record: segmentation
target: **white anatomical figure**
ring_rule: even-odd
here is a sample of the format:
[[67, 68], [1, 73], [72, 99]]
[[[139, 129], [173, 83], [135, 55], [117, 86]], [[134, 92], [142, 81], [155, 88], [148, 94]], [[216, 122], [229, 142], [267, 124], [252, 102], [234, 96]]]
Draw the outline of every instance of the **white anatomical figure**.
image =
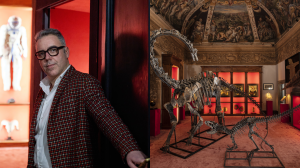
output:
[[27, 56], [27, 44], [26, 29], [22, 26], [21, 25], [22, 19], [16, 16], [11, 16], [8, 20], [8, 24], [4, 25], [1, 26], [0, 31], [0, 49], [1, 67], [3, 83], [4, 87], [4, 91], [6, 91], [10, 90], [11, 84], [11, 71], [10, 73], [11, 60], [13, 63], [13, 80], [12, 85], [14, 90], [16, 90], [21, 91], [20, 82], [22, 74], [22, 54], [25, 59]]
[[8, 139], [11, 139], [11, 133], [15, 128], [16, 126], [16, 130], [19, 130], [19, 122], [17, 120], [13, 120], [9, 122], [8, 120], [3, 120], [1, 121], [0, 130], [2, 130], [2, 127], [5, 126], [6, 130], [8, 133]]

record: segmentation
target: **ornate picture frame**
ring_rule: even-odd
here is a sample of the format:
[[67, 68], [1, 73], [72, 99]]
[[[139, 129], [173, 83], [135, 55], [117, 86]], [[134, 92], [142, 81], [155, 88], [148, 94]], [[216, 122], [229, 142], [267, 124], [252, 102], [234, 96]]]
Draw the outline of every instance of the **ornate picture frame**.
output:
[[[232, 84], [239, 89], [244, 92], [244, 84]], [[244, 97], [244, 96], [240, 94], [233, 91], [233, 97]]]
[[230, 97], [231, 93], [232, 92], [228, 89], [230, 88], [225, 88], [225, 87], [221, 89], [221, 95], [220, 93], [221, 97]]
[[274, 90], [274, 84], [272, 83], [263, 83], [263, 90]]
[[254, 97], [258, 97], [259, 90], [258, 89], [258, 84], [248, 84], [248, 92], [249, 96]]

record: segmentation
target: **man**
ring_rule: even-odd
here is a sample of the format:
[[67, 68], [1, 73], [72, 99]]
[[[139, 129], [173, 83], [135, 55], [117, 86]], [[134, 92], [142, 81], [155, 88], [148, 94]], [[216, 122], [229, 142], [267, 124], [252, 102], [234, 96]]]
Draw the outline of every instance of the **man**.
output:
[[11, 87], [11, 72], [10, 64], [11, 66], [11, 61], [13, 61], [13, 89], [20, 92], [21, 88], [20, 84], [22, 73], [22, 54], [25, 59], [27, 56], [27, 44], [26, 29], [22, 26], [21, 25], [22, 21], [20, 17], [15, 16], [11, 16], [8, 20], [8, 24], [4, 25], [1, 26], [0, 31], [0, 58], [2, 58], [1, 62], [1, 66], [3, 83], [3, 90], [5, 91], [9, 91]]
[[127, 128], [104, 96], [102, 88], [99, 81], [90, 75], [76, 71], [74, 67], [70, 65], [68, 60], [69, 54], [69, 50], [61, 33], [55, 29], [46, 29], [37, 34], [36, 39], [36, 56], [41, 67], [47, 76], [40, 83], [41, 88], [38, 94], [35, 104], [35, 109], [31, 123], [29, 146], [28, 167], [40, 167], [44, 168], [53, 167], [96, 167], [99, 159], [92, 156], [97, 154], [97, 143], [93, 137], [97, 136], [97, 129], [92, 126], [96, 124], [99, 129], [107, 136], [121, 155], [123, 160], [126, 160], [129, 167], [136, 168], [135, 164], [139, 164], [144, 161], [145, 155], [139, 149], [135, 140], [132, 136]]

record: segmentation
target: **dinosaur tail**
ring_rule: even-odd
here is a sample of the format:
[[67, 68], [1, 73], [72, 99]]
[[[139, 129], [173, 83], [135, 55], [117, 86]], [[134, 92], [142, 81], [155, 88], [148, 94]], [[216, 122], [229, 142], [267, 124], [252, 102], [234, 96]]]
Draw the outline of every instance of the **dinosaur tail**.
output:
[[300, 109], [300, 103], [299, 105], [280, 114], [274, 115], [275, 116], [260, 117], [257, 122], [258, 123], [267, 122], [271, 122], [271, 123], [280, 119], [282, 118], [280, 117], [288, 117], [289, 114], [291, 114], [299, 109]]

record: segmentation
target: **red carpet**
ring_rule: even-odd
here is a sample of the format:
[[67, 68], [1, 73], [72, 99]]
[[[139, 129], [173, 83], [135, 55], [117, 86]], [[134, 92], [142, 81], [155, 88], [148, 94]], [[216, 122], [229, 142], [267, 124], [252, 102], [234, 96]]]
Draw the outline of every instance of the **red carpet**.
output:
[[0, 168], [24, 168], [27, 166], [28, 152], [28, 147], [11, 147], [9, 148], [0, 148]]
[[[169, 130], [162, 129], [160, 134], [155, 137], [150, 137], [150, 145], [151, 167], [156, 168], [205, 168], [220, 168], [224, 167], [225, 152], [227, 147], [227, 145], [232, 146], [232, 142], [229, 135], [208, 147], [202, 150], [186, 159], [183, 159], [173, 155], [164, 152], [160, 150], [168, 136]], [[300, 168], [300, 131], [287, 123], [282, 123], [280, 122], [269, 124], [269, 131], [266, 140], [270, 145], [274, 145], [275, 151], [281, 161], [286, 168]], [[241, 136], [236, 136], [235, 140], [238, 146], [238, 151], [248, 151], [255, 149], [255, 145], [249, 138], [247, 133], [245, 133]], [[188, 132], [191, 127], [191, 123], [190, 116], [187, 116], [176, 128], [177, 141], [188, 137]], [[275, 159], [256, 159], [254, 158], [251, 163], [255, 166], [280, 166], [279, 162]], [[240, 120], [242, 116], [225, 116], [226, 125], [234, 124]], [[258, 125], [259, 129], [255, 128], [254, 129], [260, 136], [264, 138], [266, 134], [265, 125]], [[231, 161], [226, 164], [228, 166], [248, 166], [245, 161]], [[260, 149], [261, 140], [254, 135], [253, 136], [255, 141]], [[179, 144], [184, 148], [190, 150], [197, 150], [192, 146], [185, 146], [185, 144]], [[212, 141], [200, 139], [200, 144], [204, 145]], [[211, 116], [203, 116], [204, 121], [215, 119]], [[263, 147], [266, 151], [270, 151], [270, 149], [267, 145], [263, 143]], [[201, 131], [209, 128], [205, 124], [201, 127]], [[202, 136], [210, 137], [212, 136], [203, 132]], [[171, 139], [171, 143], [175, 143], [174, 134]], [[218, 138], [220, 136], [212, 135], [214, 139]], [[174, 149], [170, 148], [170, 150], [175, 152], [180, 153]], [[194, 142], [198, 143], [197, 138], [194, 138]], [[187, 155], [187, 153], [181, 152], [181, 154]], [[237, 157], [244, 157], [242, 156], [234, 156]]]

